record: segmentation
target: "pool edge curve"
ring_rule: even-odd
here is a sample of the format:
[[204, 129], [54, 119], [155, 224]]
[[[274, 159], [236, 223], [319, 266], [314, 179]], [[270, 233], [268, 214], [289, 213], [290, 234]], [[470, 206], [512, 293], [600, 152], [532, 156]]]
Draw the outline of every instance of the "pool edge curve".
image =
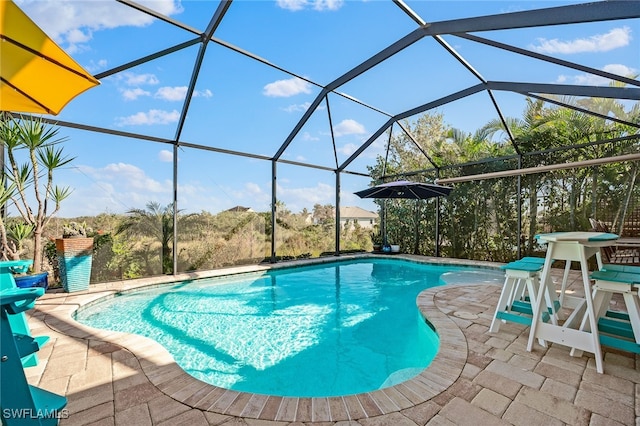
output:
[[[354, 420], [393, 413], [423, 404], [448, 389], [460, 376], [467, 360], [468, 348], [466, 339], [460, 327], [444, 312], [437, 307], [435, 298], [438, 292], [461, 286], [458, 284], [448, 284], [424, 290], [417, 296], [416, 303], [421, 315], [435, 327], [440, 338], [440, 348], [431, 364], [416, 377], [390, 387], [360, 394], [332, 397], [281, 397], [235, 391], [214, 386], [195, 378], [184, 371], [163, 346], [148, 338], [133, 334], [96, 329], [77, 322], [73, 317], [77, 309], [104, 297], [123, 291], [173, 282], [181, 280], [249, 272], [257, 272], [281, 268], [381, 256], [366, 254], [362, 255], [315, 259], [292, 263], [234, 268], [198, 273], [193, 273], [93, 285], [89, 291], [78, 293], [50, 293], [37, 305], [45, 305], [53, 299], [62, 299], [55, 309], [44, 309], [46, 324], [53, 329], [69, 336], [81, 339], [97, 340], [123, 347], [137, 357], [143, 372], [152, 385], [169, 397], [190, 407], [223, 415], [287, 422], [322, 421], [330, 422]], [[498, 263], [438, 258], [408, 255], [398, 255], [393, 258], [425, 263], [469, 266], [493, 269], [499, 267]], [[464, 287], [483, 284], [465, 283]]]

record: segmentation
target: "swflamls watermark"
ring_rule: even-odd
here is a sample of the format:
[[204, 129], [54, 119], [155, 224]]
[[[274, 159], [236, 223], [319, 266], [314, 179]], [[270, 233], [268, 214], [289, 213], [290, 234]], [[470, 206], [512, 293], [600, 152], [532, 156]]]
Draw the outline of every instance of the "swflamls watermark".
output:
[[42, 409], [20, 408], [5, 408], [1, 410], [3, 419], [49, 419], [53, 418], [60, 419], [65, 419], [69, 417], [69, 413], [67, 409]]

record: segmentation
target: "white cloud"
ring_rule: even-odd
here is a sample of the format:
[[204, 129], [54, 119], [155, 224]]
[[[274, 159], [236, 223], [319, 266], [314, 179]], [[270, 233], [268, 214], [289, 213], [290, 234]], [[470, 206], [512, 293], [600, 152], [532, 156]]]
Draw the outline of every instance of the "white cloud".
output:
[[127, 187], [134, 189], [144, 189], [144, 190], [156, 193], [164, 193], [171, 192], [171, 188], [167, 189], [165, 186], [165, 182], [160, 182], [145, 175], [145, 171], [134, 165], [125, 163], [111, 163], [101, 169], [95, 169], [98, 175], [107, 180], [123, 180], [127, 182]]
[[67, 36], [68, 42], [72, 44], [85, 43], [87, 42], [92, 38], [78, 29], [73, 29], [71, 30], [70, 30]]
[[247, 182], [245, 185], [246, 190], [253, 196], [258, 195], [263, 195], [264, 193], [258, 184], [250, 182]]
[[631, 29], [627, 26], [619, 28], [615, 28], [605, 34], [594, 35], [588, 38], [577, 39], [569, 41], [564, 41], [557, 39], [553, 39], [537, 38], [537, 45], [530, 45], [529, 48], [537, 52], [551, 54], [556, 53], [567, 54], [571, 54], [589, 52], [603, 52], [626, 46], [631, 42]]
[[169, 111], [153, 109], [146, 112], [139, 112], [133, 115], [126, 117], [120, 117], [116, 119], [116, 126], [137, 125], [144, 125], [167, 124], [174, 123], [178, 121], [180, 115], [177, 110]]
[[[145, 170], [131, 163], [120, 162], [94, 167], [84, 165], [63, 170], [74, 190], [71, 195], [63, 204], [59, 216], [64, 217], [91, 216], [106, 212], [120, 214], [132, 208], [144, 209], [149, 202], [154, 201], [164, 206], [170, 203], [173, 195], [173, 183], [170, 177], [170, 167], [148, 167], [141, 163]], [[270, 184], [266, 183], [262, 186], [251, 181], [236, 182], [233, 187], [205, 184], [197, 180], [182, 180], [178, 187], [180, 209], [186, 212], [194, 212], [207, 211], [212, 212], [221, 211], [237, 205], [247, 205], [259, 211], [267, 211], [271, 202], [271, 193]], [[157, 155], [168, 157], [168, 150]], [[66, 186], [68, 182], [63, 179], [61, 183]], [[154, 177], [157, 172], [161, 178]], [[281, 179], [286, 185], [287, 179]]]
[[338, 10], [343, 4], [345, 0], [277, 0], [278, 6], [284, 9], [292, 11], [297, 11], [302, 10], [307, 8], [311, 8], [318, 11], [333, 10]]
[[124, 163], [121, 162], [108, 164], [101, 168], [97, 168], [86, 166], [78, 167], [82, 173], [101, 185], [108, 185], [112, 188], [120, 188], [130, 190], [144, 190], [148, 192], [159, 193], [172, 193], [172, 186], [166, 187], [166, 182], [161, 182], [147, 176], [144, 170], [132, 164]]
[[334, 127], [334, 136], [338, 137], [351, 134], [362, 134], [367, 133], [363, 125], [352, 119], [345, 119]]
[[247, 199], [254, 209], [257, 209], [257, 211], [263, 211], [269, 208], [271, 201], [271, 187], [269, 186], [265, 187], [266, 191], [259, 185], [252, 182], [248, 182], [244, 184], [245, 191], [243, 191], [243, 196]]
[[306, 0], [277, 0], [277, 5], [282, 8], [287, 10], [296, 11], [304, 9], [307, 2]]
[[138, 74], [127, 72], [120, 77], [125, 80], [125, 84], [130, 86], [147, 85], [155, 85], [159, 83], [158, 78], [153, 74], [146, 73], [144, 74]]
[[326, 204], [335, 203], [335, 187], [321, 182], [312, 187], [305, 187], [289, 188], [278, 184], [277, 188], [278, 198], [284, 202], [288, 209], [294, 212], [302, 210], [302, 208], [312, 206], [316, 204]]
[[158, 159], [162, 162], [172, 162], [173, 160], [173, 154], [171, 151], [167, 150], [161, 150], [158, 154]]
[[[592, 85], [605, 86], [609, 84], [611, 80], [600, 76], [589, 74], [580, 74], [571, 76], [565, 75], [561, 75], [556, 79], [556, 83], [586, 85]], [[610, 64], [603, 67], [603, 71], [625, 77], [636, 75], [638, 71], [623, 64]]]
[[[171, 101], [181, 101], [185, 99], [187, 91], [187, 86], [180, 86], [172, 87], [166, 86], [158, 89], [155, 94], [155, 98]], [[209, 98], [213, 96], [213, 93], [209, 89], [205, 89], [207, 90], [201, 91], [195, 90], [192, 97], [200, 97]]]
[[349, 156], [355, 152], [358, 148], [359, 147], [355, 144], [351, 143], [348, 143], [339, 148], [338, 146], [337, 151], [339, 152], [346, 156]]
[[388, 141], [388, 135], [385, 131], [385, 133], [379, 136], [361, 155], [362, 158], [366, 158], [375, 159], [379, 155], [384, 155]]
[[302, 140], [307, 141], [317, 141], [320, 139], [317, 137], [312, 136], [309, 132], [305, 131], [302, 135]]
[[107, 61], [106, 59], [102, 59], [97, 61], [90, 61], [89, 64], [84, 66], [84, 68], [88, 71], [92, 73], [96, 73], [98, 71], [106, 68], [107, 66]]
[[121, 90], [124, 99], [129, 101], [131, 100], [135, 100], [140, 97], [143, 96], [150, 96], [150, 92], [144, 90], [139, 88], [134, 88], [136, 89], [125, 89]]
[[285, 108], [283, 108], [284, 111], [289, 112], [303, 112], [309, 109], [311, 102], [305, 102], [301, 104], [294, 104], [290, 105]]
[[292, 78], [287, 80], [279, 80], [264, 86], [263, 91], [263, 95], [271, 97], [289, 97], [302, 93], [311, 94], [311, 85], [307, 82], [299, 78]]
[[314, 9], [319, 11], [328, 10], [337, 10], [342, 7], [344, 0], [313, 0], [312, 3]]
[[199, 185], [189, 184], [182, 184], [178, 183], [178, 192], [180, 195], [180, 201], [179, 203], [181, 211], [185, 209], [187, 204], [193, 204], [191, 203], [187, 203], [188, 197], [196, 196], [192, 198], [198, 199], [202, 194], [206, 192], [206, 189]]
[[215, 198], [221, 195], [225, 195], [216, 202], [216, 208], [223, 210], [237, 205], [264, 206], [268, 206], [271, 201], [271, 193], [270, 189], [266, 192], [261, 188], [259, 184], [252, 182], [243, 182], [245, 183], [235, 182], [239, 186], [218, 185], [214, 190], [216, 194]]
[[75, 183], [83, 178], [89, 180], [81, 185], [74, 185], [74, 190], [70, 197], [65, 200], [59, 213], [61, 217], [91, 216], [106, 212], [123, 213], [132, 208], [144, 208], [149, 201], [156, 201], [166, 205], [172, 197], [172, 183], [170, 179], [159, 181], [147, 175], [144, 170], [132, 164], [121, 162], [108, 164], [102, 167], [94, 167], [82, 165], [75, 168], [83, 177], [71, 177]]
[[628, 67], [622, 64], [609, 64], [605, 66], [604, 65], [603, 70], [610, 73], [628, 77], [631, 75], [635, 75], [638, 71], [636, 69]]
[[[143, 27], [151, 24], [156, 19], [149, 15], [137, 11], [127, 6], [117, 2], [99, 1], [53, 0], [18, 0], [18, 4], [25, 13], [49, 35], [69, 51], [73, 51], [79, 48], [78, 44], [87, 42], [92, 39], [94, 32], [106, 29], [111, 29], [123, 26]], [[141, 0], [139, 3], [162, 14], [169, 16], [177, 14], [183, 11], [180, 0]]]
[[187, 90], [187, 86], [183, 86], [171, 87], [166, 86], [158, 89], [154, 96], [157, 98], [170, 101], [181, 101], [185, 99]]
[[206, 89], [203, 91], [195, 90], [193, 95], [194, 97], [198, 97], [209, 98], [213, 96], [213, 94], [210, 89]]

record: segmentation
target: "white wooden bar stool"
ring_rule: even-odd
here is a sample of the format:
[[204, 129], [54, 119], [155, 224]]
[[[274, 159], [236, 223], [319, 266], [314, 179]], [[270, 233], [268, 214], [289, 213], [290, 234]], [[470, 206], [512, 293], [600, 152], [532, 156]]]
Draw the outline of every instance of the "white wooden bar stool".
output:
[[[604, 345], [635, 353], [640, 353], [640, 267], [604, 264], [603, 269], [592, 273], [591, 278], [595, 281], [592, 294], [595, 316], [598, 320], [598, 328], [600, 332], [600, 342]], [[626, 308], [626, 313], [609, 311], [609, 304], [613, 294], [622, 294]], [[581, 327], [588, 328], [587, 322], [583, 319]]]
[[[543, 267], [544, 259], [539, 260], [530, 260], [526, 258], [517, 261], [511, 262], [501, 267], [505, 272], [505, 282], [494, 315], [489, 331], [493, 333], [499, 331], [500, 323], [509, 321], [526, 325], [531, 325], [534, 308], [531, 304], [535, 302], [539, 284], [539, 274]], [[556, 313], [560, 306], [556, 296], [555, 290], [545, 286], [545, 299], [550, 312], [546, 314], [546, 318], [556, 324], [557, 318]]]

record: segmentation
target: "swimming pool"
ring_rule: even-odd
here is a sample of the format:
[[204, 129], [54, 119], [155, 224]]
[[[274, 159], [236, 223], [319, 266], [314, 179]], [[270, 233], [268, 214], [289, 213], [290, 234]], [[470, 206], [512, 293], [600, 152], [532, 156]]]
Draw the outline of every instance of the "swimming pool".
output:
[[438, 337], [418, 312], [415, 298], [423, 290], [440, 284], [443, 276], [455, 281], [455, 275], [483, 272], [474, 268], [431, 265], [391, 259], [368, 259], [270, 271], [266, 273], [240, 275], [221, 279], [206, 279], [126, 293], [83, 308], [76, 313], [77, 320], [93, 327], [139, 334], [152, 338], [165, 347], [184, 370], [201, 380], [219, 387], [262, 394], [305, 397], [345, 395], [366, 392], [394, 385], [418, 374], [431, 362], [438, 349]]

